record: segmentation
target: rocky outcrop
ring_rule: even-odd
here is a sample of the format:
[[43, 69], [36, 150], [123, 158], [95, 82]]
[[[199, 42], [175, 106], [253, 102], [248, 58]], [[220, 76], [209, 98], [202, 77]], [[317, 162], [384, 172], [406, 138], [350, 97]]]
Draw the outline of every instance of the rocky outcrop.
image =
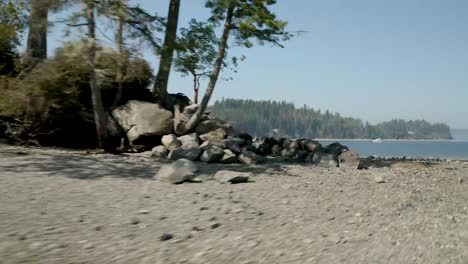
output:
[[152, 149], [151, 156], [156, 157], [167, 157], [172, 160], [186, 159], [192, 161], [200, 161], [208, 163], [219, 163], [230, 164], [234, 163], [255, 164], [267, 162], [270, 157], [287, 162], [299, 162], [313, 164], [326, 167], [335, 167], [340, 166], [350, 168], [357, 168], [359, 164], [359, 155], [338, 142], [323, 147], [318, 141], [310, 139], [297, 139], [262, 137], [253, 140], [251, 136], [234, 129], [231, 124], [222, 120], [210, 117], [208, 113], [203, 114], [202, 120], [189, 134], [181, 133], [177, 126], [188, 121], [199, 108], [194, 104], [175, 106], [176, 118], [173, 118], [172, 113], [155, 104], [145, 102], [129, 101], [128, 103], [114, 110], [113, 115], [119, 125], [125, 129], [130, 142], [134, 144], [142, 137], [159, 136], [159, 139], [153, 140], [155, 144], [162, 144]]
[[145, 137], [162, 136], [171, 133], [173, 128], [173, 114], [169, 111], [156, 104], [152, 103], [131, 100], [124, 105], [120, 106], [112, 111], [112, 115], [120, 126], [125, 130], [128, 139], [130, 143], [134, 143]]

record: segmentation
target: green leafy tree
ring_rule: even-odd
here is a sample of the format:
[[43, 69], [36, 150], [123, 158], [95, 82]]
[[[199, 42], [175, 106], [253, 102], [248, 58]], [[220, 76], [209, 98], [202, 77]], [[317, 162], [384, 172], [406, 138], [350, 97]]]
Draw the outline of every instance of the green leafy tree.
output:
[[210, 70], [216, 58], [218, 41], [214, 29], [214, 25], [192, 19], [189, 24], [189, 28], [182, 28], [180, 31], [180, 36], [178, 40], [178, 48], [175, 63], [175, 69], [185, 76], [191, 75], [193, 81], [194, 97], [194, 103], [198, 104], [198, 96], [200, 85], [200, 79], [209, 76]]
[[21, 35], [24, 31], [27, 25], [26, 7], [23, 2], [14, 0], [1, 0], [0, 3], [0, 75], [13, 75], [17, 73], [16, 64], [19, 57], [16, 49], [20, 42]]
[[[286, 31], [287, 22], [277, 19], [276, 15], [270, 10], [271, 5], [276, 4], [276, 0], [206, 0], [206, 7], [210, 8], [212, 14], [210, 21], [217, 25], [223, 24], [223, 31], [218, 46], [218, 50], [214, 64], [209, 79], [208, 85], [199, 108], [191, 118], [187, 122], [176, 124], [175, 127], [176, 133], [183, 134], [194, 128], [198, 123], [207, 107], [214, 90], [224, 63], [225, 54], [228, 48], [228, 41], [230, 36], [234, 37], [235, 43], [249, 48], [253, 46], [255, 40], [261, 45], [268, 43], [281, 47], [281, 42], [289, 39], [292, 35]], [[176, 107], [176, 116], [178, 111]]]

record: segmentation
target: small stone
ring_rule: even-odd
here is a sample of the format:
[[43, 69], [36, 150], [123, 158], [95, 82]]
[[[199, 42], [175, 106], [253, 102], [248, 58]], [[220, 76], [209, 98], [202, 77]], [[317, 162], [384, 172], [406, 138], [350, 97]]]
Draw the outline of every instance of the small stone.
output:
[[151, 151], [151, 157], [159, 158], [167, 156], [169, 151], [165, 146], [155, 146]]
[[36, 242], [38, 241], [34, 242], [28, 245], [28, 249], [33, 250], [37, 250], [42, 248], [44, 244], [45, 243], [40, 242]]
[[96, 226], [94, 229], [94, 230], [99, 231], [100, 231], [104, 228], [101, 226]]
[[143, 210], [139, 210], [138, 213], [139, 214], [149, 214], [149, 211], [145, 209], [141, 209]]
[[220, 227], [221, 225], [222, 224], [215, 222], [217, 223], [211, 223], [210, 226], [211, 229], [215, 229]]
[[386, 182], [384, 178], [382, 178], [384, 177], [380, 175], [376, 175], [374, 178], [374, 181], [377, 183], [384, 183]]
[[91, 243], [87, 243], [83, 245], [83, 249], [88, 250], [95, 248], [95, 245]]
[[196, 231], [203, 231], [203, 229], [196, 226], [195, 226], [191, 228], [193, 229], [191, 230]]
[[130, 224], [135, 225], [139, 224], [141, 221], [137, 218], [133, 218], [130, 220]]
[[239, 172], [223, 170], [218, 172], [214, 175], [214, 179], [221, 183], [243, 183], [248, 182], [250, 176], [251, 178], [252, 174], [253, 173], [243, 172]]
[[164, 233], [160, 238], [160, 241], [166, 241], [171, 240], [174, 236], [172, 234], [168, 233]]
[[158, 172], [156, 178], [163, 182], [174, 184], [178, 184], [195, 178], [195, 173], [198, 172], [198, 167], [194, 163], [189, 160], [185, 159], [180, 159], [171, 164], [162, 166]]

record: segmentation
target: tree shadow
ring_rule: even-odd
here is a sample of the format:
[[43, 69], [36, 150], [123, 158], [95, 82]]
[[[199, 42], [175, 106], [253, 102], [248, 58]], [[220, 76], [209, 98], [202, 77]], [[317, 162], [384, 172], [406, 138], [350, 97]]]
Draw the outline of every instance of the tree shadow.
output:
[[[62, 152], [57, 153], [53, 152], [40, 151], [38, 152], [23, 148], [10, 150], [0, 149], [0, 171], [12, 173], [39, 173], [46, 176], [53, 177], [61, 176], [76, 179], [93, 180], [105, 177], [152, 180], [154, 176], [162, 166], [174, 162], [164, 159], [152, 159], [129, 155], [112, 155], [108, 154], [98, 155], [82, 155], [74, 153]], [[209, 164], [200, 162], [196, 162], [200, 169], [200, 173], [213, 175], [220, 170], [228, 170], [242, 172], [251, 172], [255, 174], [265, 173], [267, 170], [271, 173], [281, 173], [282, 169], [280, 164], [272, 163], [257, 165], [233, 164]]]

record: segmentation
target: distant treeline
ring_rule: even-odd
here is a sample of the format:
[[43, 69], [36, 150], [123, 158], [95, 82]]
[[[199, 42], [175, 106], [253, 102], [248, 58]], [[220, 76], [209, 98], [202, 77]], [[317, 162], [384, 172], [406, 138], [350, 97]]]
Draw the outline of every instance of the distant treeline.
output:
[[352, 139], [361, 138], [373, 139], [377, 138], [388, 139], [452, 139], [450, 129], [448, 125], [440, 123], [432, 124], [424, 120], [408, 121], [397, 119], [373, 125], [356, 118], [344, 117], [337, 113], [332, 113], [328, 111], [323, 112], [306, 106], [300, 108], [296, 108], [293, 103], [272, 101], [260, 101], [236, 99], [222, 99], [221, 101], [217, 101], [210, 109], [214, 115], [222, 119], [229, 121], [236, 127], [255, 136], [262, 136], [266, 135], [291, 137], [298, 138], [340, 138]]

